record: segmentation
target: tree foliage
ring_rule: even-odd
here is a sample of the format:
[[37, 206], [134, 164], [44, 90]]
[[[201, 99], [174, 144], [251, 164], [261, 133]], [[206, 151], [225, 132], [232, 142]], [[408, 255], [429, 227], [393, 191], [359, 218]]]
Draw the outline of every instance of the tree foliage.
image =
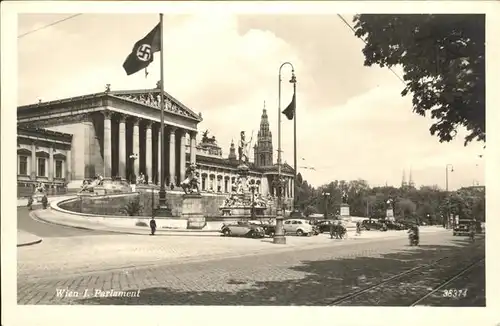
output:
[[402, 66], [404, 71], [403, 78], [406, 84], [401, 94], [405, 97], [410, 91], [413, 95], [413, 111], [423, 116], [429, 113], [434, 120], [430, 133], [437, 136], [441, 142], [449, 142], [455, 137], [458, 127], [463, 126], [468, 132], [465, 141], [465, 145], [474, 140], [486, 141], [485, 128], [485, 15], [481, 14], [402, 14], [398, 15], [388, 14], [362, 14], [354, 16], [355, 34], [366, 42], [363, 52], [365, 56], [365, 66], [371, 66], [376, 64], [382, 67]]
[[417, 220], [432, 224], [442, 224], [447, 214], [458, 215], [462, 218], [474, 218], [481, 221], [485, 221], [485, 187], [467, 187], [449, 193], [434, 186], [423, 186], [418, 189], [408, 186], [397, 188], [388, 186], [371, 188], [365, 180], [355, 180], [351, 181], [335, 180], [316, 189], [309, 184], [303, 179], [302, 183], [298, 185], [298, 205], [306, 217], [315, 213], [327, 214], [329, 216], [339, 215], [342, 202], [341, 192], [346, 188], [348, 193], [348, 202], [351, 216], [365, 217], [377, 219], [386, 217], [388, 205], [386, 201], [390, 198], [394, 199], [394, 214], [397, 219]]

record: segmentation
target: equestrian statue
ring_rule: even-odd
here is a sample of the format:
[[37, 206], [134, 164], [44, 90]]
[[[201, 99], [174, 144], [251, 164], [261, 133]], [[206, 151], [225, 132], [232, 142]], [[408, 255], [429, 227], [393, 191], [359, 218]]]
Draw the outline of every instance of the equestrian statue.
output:
[[187, 167], [186, 172], [187, 177], [186, 178], [181, 184], [181, 188], [184, 190], [185, 194], [194, 194], [192, 193], [200, 194], [198, 175], [198, 173], [196, 170], [197, 166], [194, 162]]

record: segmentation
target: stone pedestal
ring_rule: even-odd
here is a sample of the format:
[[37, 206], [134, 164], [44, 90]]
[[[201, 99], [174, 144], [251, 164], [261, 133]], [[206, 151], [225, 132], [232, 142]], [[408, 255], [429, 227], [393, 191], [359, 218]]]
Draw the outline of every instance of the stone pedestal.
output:
[[347, 204], [341, 204], [340, 209], [340, 217], [346, 217], [350, 216], [350, 212], [349, 205]]
[[394, 212], [392, 208], [388, 208], [386, 211], [386, 219], [388, 220], [392, 220], [396, 219], [394, 217]]
[[205, 227], [206, 223], [202, 207], [202, 198], [200, 194], [187, 194], [183, 196], [182, 209], [182, 218], [186, 219], [188, 220], [187, 227], [189, 229], [202, 229]]

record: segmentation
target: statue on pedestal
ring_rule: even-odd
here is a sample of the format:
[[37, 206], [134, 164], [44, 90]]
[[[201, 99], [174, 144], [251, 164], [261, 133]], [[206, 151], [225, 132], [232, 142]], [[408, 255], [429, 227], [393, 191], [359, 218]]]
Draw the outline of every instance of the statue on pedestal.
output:
[[186, 174], [187, 176], [185, 180], [181, 182], [181, 188], [184, 190], [185, 194], [194, 194], [192, 193], [200, 194], [198, 175], [198, 173], [196, 170], [197, 167], [195, 163], [191, 163], [186, 170]]
[[343, 190], [342, 197], [342, 203], [344, 204], [348, 204], [348, 194], [346, 190]]
[[245, 140], [245, 132], [241, 131], [240, 135], [240, 139], [238, 149], [239, 159], [240, 163], [248, 163], [249, 151], [249, 146], [252, 140], [248, 141]]

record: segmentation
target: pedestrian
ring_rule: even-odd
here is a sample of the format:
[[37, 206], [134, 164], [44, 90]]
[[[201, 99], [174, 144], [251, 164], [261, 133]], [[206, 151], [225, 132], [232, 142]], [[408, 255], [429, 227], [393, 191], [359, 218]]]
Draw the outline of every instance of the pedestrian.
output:
[[48, 200], [46, 195], [44, 194], [42, 198], [42, 201], [43, 209], [46, 209], [48, 204]]
[[150, 222], [151, 234], [152, 235], [154, 235], [157, 227], [156, 224], [156, 222], [153, 216]]
[[28, 206], [29, 210], [32, 210], [33, 198], [31, 195], [28, 199], [27, 208]]

